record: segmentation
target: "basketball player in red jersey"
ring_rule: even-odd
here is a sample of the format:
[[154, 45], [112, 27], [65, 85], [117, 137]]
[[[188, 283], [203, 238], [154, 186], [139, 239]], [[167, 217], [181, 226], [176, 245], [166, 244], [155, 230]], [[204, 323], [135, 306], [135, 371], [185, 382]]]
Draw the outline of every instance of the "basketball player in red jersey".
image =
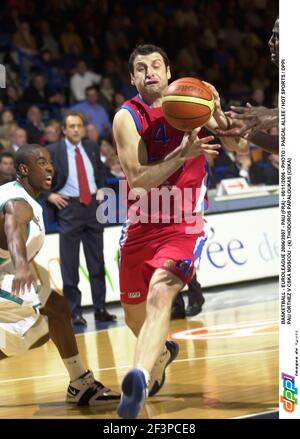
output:
[[[125, 102], [115, 117], [113, 124], [113, 133], [120, 161], [128, 183], [128, 217], [124, 226], [120, 242], [120, 281], [121, 301], [124, 308], [126, 322], [137, 338], [134, 366], [125, 377], [122, 384], [122, 397], [117, 412], [123, 418], [133, 418], [137, 416], [147, 394], [151, 396], [157, 393], [164, 383], [166, 366], [178, 355], [178, 345], [174, 342], [166, 341], [168, 334], [172, 301], [185, 284], [189, 282], [198, 263], [205, 240], [203, 212], [206, 202], [206, 155], [218, 155], [219, 144], [209, 144], [213, 136], [201, 138], [200, 128], [186, 134], [173, 128], [164, 119], [161, 106], [163, 92], [171, 76], [168, 57], [161, 48], [151, 45], [137, 46], [130, 56], [129, 63], [132, 84], [137, 88], [138, 94], [135, 98]], [[216, 109], [207, 126], [211, 131], [218, 127], [226, 129], [228, 122], [220, 107], [217, 91], [212, 87], [215, 95]], [[169, 214], [164, 213], [164, 198], [161, 204], [154, 199], [158, 189], [173, 190], [173, 196]], [[227, 138], [224, 143], [232, 149], [246, 150], [246, 142], [242, 139]], [[181, 218], [178, 222], [178, 210], [180, 210]]]

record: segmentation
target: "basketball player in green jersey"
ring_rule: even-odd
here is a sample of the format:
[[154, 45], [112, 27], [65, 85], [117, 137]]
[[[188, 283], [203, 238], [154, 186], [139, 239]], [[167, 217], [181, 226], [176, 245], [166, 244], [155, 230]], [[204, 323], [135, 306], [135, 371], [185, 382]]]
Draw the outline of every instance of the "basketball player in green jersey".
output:
[[18, 150], [16, 157], [17, 177], [16, 181], [5, 184], [0, 189], [0, 359], [14, 356], [45, 343], [50, 337], [55, 344], [70, 376], [70, 382], [67, 392], [66, 402], [82, 405], [96, 405], [119, 399], [119, 395], [95, 380], [93, 373], [84, 367], [79, 355], [75, 337], [73, 332], [68, 305], [64, 298], [56, 292], [51, 290], [49, 280], [38, 286], [30, 264], [43, 245], [45, 234], [41, 207], [35, 200], [41, 192], [50, 190], [54, 171], [51, 162], [49, 152], [44, 148], [38, 145], [26, 145]]

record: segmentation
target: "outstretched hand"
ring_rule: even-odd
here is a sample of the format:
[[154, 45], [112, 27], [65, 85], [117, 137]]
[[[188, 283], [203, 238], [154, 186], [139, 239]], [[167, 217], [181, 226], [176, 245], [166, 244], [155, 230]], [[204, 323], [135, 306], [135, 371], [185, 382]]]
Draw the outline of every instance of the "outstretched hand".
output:
[[227, 130], [215, 130], [219, 136], [236, 137], [243, 137], [250, 140], [253, 135], [258, 131], [269, 129], [278, 125], [278, 108], [269, 109], [261, 106], [257, 107], [252, 107], [248, 102], [246, 107], [236, 106], [231, 106], [231, 110], [225, 113], [231, 120], [231, 127]]
[[219, 144], [209, 144], [214, 138], [214, 136], [209, 136], [199, 139], [198, 134], [201, 128], [196, 128], [191, 132], [187, 132], [184, 136], [181, 144], [182, 150], [182, 155], [187, 159], [193, 158], [202, 154], [207, 155], [216, 156], [219, 154], [218, 149], [222, 146]]

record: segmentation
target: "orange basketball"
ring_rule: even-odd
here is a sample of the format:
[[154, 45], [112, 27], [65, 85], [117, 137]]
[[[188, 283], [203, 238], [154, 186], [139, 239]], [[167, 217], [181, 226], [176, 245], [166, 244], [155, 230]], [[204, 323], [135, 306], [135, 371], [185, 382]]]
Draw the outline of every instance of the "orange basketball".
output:
[[163, 96], [162, 107], [165, 119], [175, 128], [184, 131], [189, 131], [195, 128], [205, 125], [213, 114], [215, 105], [212, 91], [201, 80], [190, 77], [185, 77], [172, 82], [165, 91]]

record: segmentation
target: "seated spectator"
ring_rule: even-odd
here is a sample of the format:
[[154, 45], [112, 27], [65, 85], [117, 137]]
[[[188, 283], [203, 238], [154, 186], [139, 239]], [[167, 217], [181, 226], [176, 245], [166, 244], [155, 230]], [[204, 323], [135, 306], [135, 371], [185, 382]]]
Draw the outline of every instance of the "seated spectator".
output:
[[115, 152], [111, 152], [107, 157], [105, 165], [109, 168], [111, 176], [121, 179], [125, 178], [125, 176], [123, 172], [120, 164], [119, 159], [116, 153]]
[[264, 159], [256, 162], [252, 165], [251, 170], [252, 184], [279, 185], [279, 154], [268, 154]]
[[114, 116], [114, 105], [113, 100], [115, 92], [114, 87], [113, 89], [112, 84], [110, 78], [104, 77], [101, 81], [99, 91], [99, 104], [103, 106], [109, 114], [111, 118]]
[[9, 143], [11, 132], [17, 125], [13, 115], [12, 111], [8, 110], [4, 110], [1, 114], [0, 135], [0, 140], [3, 145], [5, 148], [9, 146], [10, 142]]
[[69, 53], [70, 51], [70, 46], [73, 44], [77, 44], [82, 51], [83, 47], [83, 44], [80, 35], [75, 31], [75, 27], [73, 23], [70, 20], [66, 25], [66, 29], [61, 36], [61, 42], [63, 49], [65, 53]]
[[85, 92], [86, 100], [73, 106], [72, 111], [83, 113], [86, 117], [88, 122], [94, 124], [102, 137], [107, 137], [111, 135], [111, 123], [107, 112], [104, 107], [98, 104], [99, 93], [97, 87], [91, 86], [87, 87]]
[[122, 80], [121, 76], [119, 72], [119, 68], [115, 59], [109, 59], [105, 61], [104, 70], [104, 76], [110, 78], [113, 87], [115, 91], [117, 91], [121, 90], [122, 86]]
[[12, 130], [10, 138], [11, 143], [9, 147], [7, 148], [11, 153], [15, 154], [22, 145], [27, 144], [27, 134], [25, 130], [19, 127], [16, 127]]
[[22, 98], [25, 108], [26, 112], [31, 104], [40, 105], [46, 105], [57, 104], [62, 105], [64, 102], [64, 96], [60, 93], [53, 93], [46, 84], [45, 77], [43, 73], [38, 72], [34, 74], [34, 75], [30, 85], [25, 91]]
[[237, 152], [235, 154], [235, 159], [225, 172], [224, 178], [235, 178], [242, 177], [246, 179], [249, 184], [256, 185], [260, 184], [271, 185], [275, 185], [279, 183], [279, 159], [278, 155], [274, 154], [269, 155], [266, 153], [264, 153], [265, 159], [257, 161], [253, 163], [251, 159], [251, 155], [250, 152], [243, 153]]
[[16, 86], [12, 84], [8, 84], [5, 90], [5, 94], [3, 97], [3, 102], [5, 106], [9, 106], [13, 111], [17, 116], [21, 111], [21, 103], [20, 105], [21, 97], [19, 91]]
[[250, 170], [252, 164], [251, 159], [250, 152], [236, 152], [234, 153], [235, 157], [235, 160], [230, 164], [225, 172], [224, 178], [237, 178], [242, 177], [246, 179], [246, 180], [249, 184], [251, 183]]
[[103, 139], [100, 142], [100, 160], [104, 163], [106, 164], [106, 161], [108, 157], [109, 156], [113, 153], [115, 152], [113, 147], [107, 140]]
[[118, 112], [123, 104], [125, 100], [125, 98], [123, 94], [118, 92], [116, 93], [115, 93], [113, 102], [114, 104], [114, 114]]
[[29, 23], [25, 21], [19, 23], [19, 25], [17, 30], [18, 31], [13, 34], [12, 41], [15, 46], [29, 55], [36, 55], [37, 53], [37, 45], [34, 37], [31, 31]]
[[99, 84], [101, 80], [101, 76], [93, 72], [88, 70], [86, 62], [84, 60], [80, 60], [77, 64], [77, 72], [71, 77], [70, 82], [70, 87], [73, 97], [77, 101], [81, 101], [85, 99], [85, 94], [86, 88], [91, 86], [95, 84]]
[[52, 53], [54, 58], [56, 59], [58, 58], [60, 53], [59, 50], [59, 46], [57, 41], [54, 36], [53, 36], [49, 27], [49, 23], [47, 20], [43, 19], [41, 20], [40, 20], [38, 25], [39, 29], [39, 32], [37, 37], [39, 49], [42, 51], [46, 50], [50, 50]]
[[3, 110], [1, 114], [1, 125], [6, 125], [10, 124], [15, 123], [15, 120], [13, 112], [10, 110]]
[[15, 180], [16, 172], [15, 167], [14, 156], [11, 152], [7, 151], [3, 151], [1, 152], [0, 153], [0, 185], [2, 185], [11, 181]]
[[60, 68], [58, 67], [58, 63], [53, 57], [52, 51], [48, 49], [44, 49], [40, 55], [40, 60], [45, 70], [45, 77], [47, 85], [51, 93], [62, 92], [64, 88], [64, 84], [65, 80], [64, 75]]
[[70, 46], [70, 52], [63, 57], [62, 60], [63, 65], [64, 69], [68, 74], [68, 75], [72, 75], [76, 73], [77, 71], [77, 65], [79, 61], [84, 61], [87, 65], [91, 65], [91, 59], [90, 54], [85, 51], [84, 53], [78, 44], [74, 43]]
[[98, 144], [99, 144], [100, 136], [96, 126], [93, 124], [88, 124], [86, 127], [86, 135], [89, 140], [97, 143]]
[[54, 120], [49, 122], [48, 122], [44, 131], [44, 146], [54, 143], [59, 141], [61, 137], [61, 126], [59, 122]]
[[27, 133], [28, 139], [28, 143], [41, 144], [45, 143], [44, 142], [44, 124], [42, 121], [42, 117], [40, 109], [36, 106], [32, 106], [28, 109], [27, 116], [27, 122], [25, 128]]

